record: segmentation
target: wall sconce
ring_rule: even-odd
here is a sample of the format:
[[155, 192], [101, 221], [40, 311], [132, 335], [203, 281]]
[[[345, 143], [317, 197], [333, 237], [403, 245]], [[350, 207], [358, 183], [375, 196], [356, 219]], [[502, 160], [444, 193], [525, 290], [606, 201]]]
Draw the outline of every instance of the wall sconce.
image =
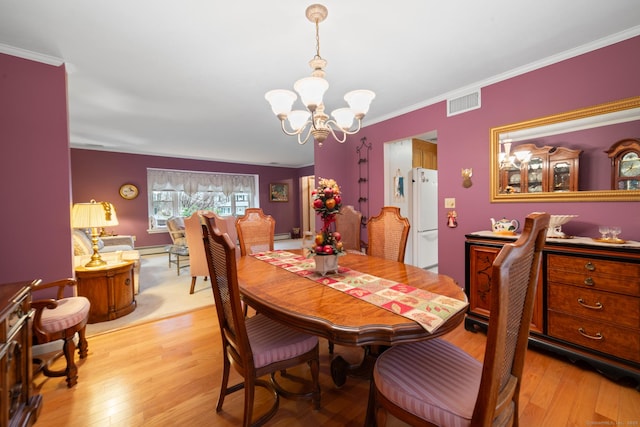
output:
[[463, 179], [462, 185], [464, 188], [468, 188], [472, 186], [472, 183], [471, 178], [473, 173], [472, 172], [472, 168], [464, 168], [461, 170], [461, 174]]

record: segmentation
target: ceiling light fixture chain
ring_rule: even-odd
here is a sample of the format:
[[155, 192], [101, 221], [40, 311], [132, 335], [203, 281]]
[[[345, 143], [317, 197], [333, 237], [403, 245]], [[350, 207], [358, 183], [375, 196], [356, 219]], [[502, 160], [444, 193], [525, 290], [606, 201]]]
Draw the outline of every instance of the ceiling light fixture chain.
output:
[[[344, 97], [350, 108], [341, 108], [331, 112], [332, 120], [325, 112], [323, 97], [329, 85], [325, 78], [325, 69], [327, 62], [320, 55], [319, 23], [325, 20], [329, 12], [325, 6], [318, 4], [313, 4], [306, 9], [306, 18], [314, 23], [316, 28], [316, 54], [309, 63], [312, 70], [311, 76], [296, 81], [294, 88], [299, 95], [307, 111], [291, 109], [298, 96], [293, 91], [279, 89], [266, 92], [265, 97], [271, 105], [272, 110], [281, 122], [281, 127], [284, 133], [291, 136], [296, 136], [300, 145], [305, 144], [311, 136], [321, 145], [330, 134], [340, 143], [346, 142], [346, 136], [357, 133], [361, 128], [362, 120], [369, 109], [370, 103], [375, 97], [375, 93], [369, 90], [355, 90], [347, 93]], [[291, 130], [287, 130], [286, 120]], [[355, 128], [353, 122], [357, 120]]]

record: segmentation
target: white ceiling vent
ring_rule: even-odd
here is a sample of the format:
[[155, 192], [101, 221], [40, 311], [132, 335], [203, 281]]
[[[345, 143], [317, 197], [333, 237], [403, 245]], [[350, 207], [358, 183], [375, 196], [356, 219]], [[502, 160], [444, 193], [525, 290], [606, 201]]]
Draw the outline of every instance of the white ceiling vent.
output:
[[481, 90], [479, 89], [474, 92], [453, 98], [447, 100], [447, 117], [466, 112], [472, 110], [480, 108], [481, 104]]

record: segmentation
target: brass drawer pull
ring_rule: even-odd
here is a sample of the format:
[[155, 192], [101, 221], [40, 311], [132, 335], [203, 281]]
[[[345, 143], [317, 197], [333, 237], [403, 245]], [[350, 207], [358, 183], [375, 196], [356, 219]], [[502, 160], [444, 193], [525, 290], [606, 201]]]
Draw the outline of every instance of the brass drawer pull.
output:
[[125, 285], [127, 286], [131, 284], [131, 282], [130, 278], [127, 278], [125, 281]]
[[594, 286], [594, 282], [592, 278], [590, 277], [588, 277], [584, 280], [584, 284], [588, 286]]
[[599, 302], [596, 302], [595, 306], [586, 304], [582, 298], [578, 298], [577, 301], [580, 305], [586, 308], [596, 310], [601, 310], [603, 309], [603, 305]]
[[595, 271], [595, 265], [593, 263], [589, 262], [587, 262], [584, 267], [589, 271]]
[[578, 329], [578, 331], [579, 333], [586, 338], [588, 338], [594, 340], [602, 340], [603, 338], [602, 334], [599, 332], [597, 332], [595, 336], [587, 334], [582, 327]]

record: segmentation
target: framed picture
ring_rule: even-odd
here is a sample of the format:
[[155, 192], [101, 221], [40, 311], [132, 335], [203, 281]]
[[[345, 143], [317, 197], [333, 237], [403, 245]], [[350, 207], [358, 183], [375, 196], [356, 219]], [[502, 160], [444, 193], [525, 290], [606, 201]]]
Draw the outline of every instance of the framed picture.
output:
[[288, 184], [284, 183], [271, 183], [270, 186], [270, 191], [269, 200], [272, 202], [288, 202], [289, 197], [289, 191]]

